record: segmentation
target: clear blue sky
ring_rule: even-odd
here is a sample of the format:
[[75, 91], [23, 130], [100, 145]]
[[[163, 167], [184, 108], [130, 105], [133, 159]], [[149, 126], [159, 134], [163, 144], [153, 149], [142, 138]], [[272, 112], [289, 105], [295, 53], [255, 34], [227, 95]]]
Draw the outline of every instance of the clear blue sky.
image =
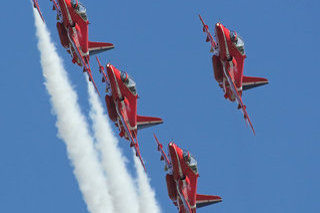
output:
[[[320, 188], [319, 156], [320, 152], [319, 122], [320, 118], [318, 84], [320, 78], [319, 69], [319, 16], [320, 2], [315, 0], [223, 1], [166, 1], [145, 0], [139, 1], [94, 1], [82, 0], [87, 7], [90, 23], [89, 38], [94, 41], [113, 42], [117, 48], [99, 56], [105, 62], [105, 57], [118, 68], [125, 70], [135, 78], [139, 95], [138, 112], [144, 115], [161, 116], [165, 122], [161, 127], [139, 131], [139, 140], [150, 178], [163, 212], [177, 212], [167, 195], [163, 165], [160, 161], [152, 135], [154, 131], [165, 145], [171, 138], [180, 146], [191, 151], [198, 161], [200, 174], [198, 192], [219, 195], [225, 200], [217, 205], [199, 209], [200, 213], [213, 212], [226, 213], [235, 212], [244, 213], [253, 212], [268, 213], [272, 212], [311, 213], [320, 212], [319, 194]], [[65, 145], [56, 137], [55, 118], [51, 114], [51, 106], [43, 82], [32, 11], [29, 1], [4, 1], [0, 17], [2, 48], [1, 54], [0, 103], [0, 170], [0, 212], [29, 213], [72, 212], [83, 213], [87, 212], [66, 154]], [[197, 16], [200, 12], [211, 30], [217, 21], [238, 32], [245, 40], [247, 57], [244, 71], [246, 75], [268, 77], [270, 85], [245, 92], [243, 98], [256, 131], [256, 137], [245, 124], [241, 112], [236, 109], [236, 105], [224, 100], [222, 93], [214, 79], [208, 44]], [[60, 44], [55, 24], [55, 11], [51, 10], [51, 1], [40, 0], [39, 3], [54, 41], [78, 93], [83, 112], [88, 114], [87, 87], [79, 68], [71, 63], [70, 57]], [[133, 163], [127, 141], [121, 139], [121, 146], [128, 159]], [[97, 71], [97, 64], [92, 59], [92, 69]], [[99, 83], [96, 71], [93, 76]], [[129, 170], [134, 171], [132, 163]], [[100, 92], [103, 86], [99, 82]]]

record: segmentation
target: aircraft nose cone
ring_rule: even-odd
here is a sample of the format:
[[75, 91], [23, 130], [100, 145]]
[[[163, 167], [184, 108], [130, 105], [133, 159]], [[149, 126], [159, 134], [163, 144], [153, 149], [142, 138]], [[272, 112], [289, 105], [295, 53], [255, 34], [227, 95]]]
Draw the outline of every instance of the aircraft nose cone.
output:
[[168, 145], [169, 151], [171, 152], [175, 152], [176, 148], [175, 144], [172, 142], [171, 141]]
[[223, 25], [222, 24], [218, 22], [216, 25], [216, 29], [221, 30], [223, 30]]

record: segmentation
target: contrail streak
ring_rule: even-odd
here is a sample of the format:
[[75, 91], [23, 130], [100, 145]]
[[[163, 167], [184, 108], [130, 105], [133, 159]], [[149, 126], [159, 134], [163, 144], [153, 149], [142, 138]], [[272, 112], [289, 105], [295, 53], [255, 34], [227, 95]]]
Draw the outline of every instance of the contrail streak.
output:
[[94, 133], [97, 143], [97, 149], [101, 152], [102, 164], [108, 178], [108, 183], [113, 201], [114, 207], [117, 213], [140, 213], [139, 208], [139, 202], [137, 193], [135, 189], [135, 184], [133, 179], [128, 172], [125, 164], [126, 160], [118, 146], [118, 141], [112, 132], [112, 129], [108, 120], [107, 119], [108, 114], [104, 114], [103, 108], [92, 85], [88, 80], [88, 86], [89, 100], [91, 107], [90, 116], [93, 122], [93, 129]]
[[74, 173], [88, 208], [91, 213], [109, 213], [114, 212], [114, 209], [102, 169], [99, 163], [96, 152], [93, 146], [93, 140], [88, 131], [88, 127], [85, 118], [81, 113], [80, 107], [77, 102], [77, 95], [71, 86], [66, 72], [64, 69], [63, 64], [57, 53], [54, 45], [51, 41], [49, 32], [37, 13], [34, 9], [36, 32], [38, 39], [38, 47], [41, 57], [41, 64], [45, 81], [45, 85], [49, 94], [54, 113], [57, 118], [56, 126], [58, 129], [58, 137], [62, 139], [66, 145], [69, 159], [74, 167]]
[[155, 197], [155, 193], [153, 189], [151, 188], [150, 183], [148, 177], [143, 168], [138, 158], [136, 158], [134, 153], [133, 152], [133, 157], [137, 173], [137, 180], [139, 192], [139, 207], [140, 213], [151, 213], [149, 212], [156, 213], [160, 213], [161, 211]]

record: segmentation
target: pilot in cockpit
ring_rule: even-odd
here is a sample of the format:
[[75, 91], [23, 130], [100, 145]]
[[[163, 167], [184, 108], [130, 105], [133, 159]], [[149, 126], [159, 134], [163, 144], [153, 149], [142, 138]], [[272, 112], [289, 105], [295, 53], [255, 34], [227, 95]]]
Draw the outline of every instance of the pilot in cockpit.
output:
[[193, 156], [187, 151], [183, 151], [183, 158], [187, 164], [191, 169], [193, 172], [197, 174], [198, 172], [197, 166], [197, 162]]
[[126, 86], [131, 92], [134, 95], [138, 94], [137, 93], [136, 88], [136, 84], [134, 80], [125, 72], [121, 72], [121, 79]]
[[81, 3], [76, 0], [72, 0], [71, 3], [72, 6], [75, 10], [82, 18], [83, 19], [86, 21], [87, 21], [87, 18], [86, 9]]
[[245, 54], [244, 47], [244, 42], [242, 38], [238, 35], [237, 34], [235, 31], [230, 31], [230, 38], [233, 43], [236, 47], [241, 53], [243, 55]]

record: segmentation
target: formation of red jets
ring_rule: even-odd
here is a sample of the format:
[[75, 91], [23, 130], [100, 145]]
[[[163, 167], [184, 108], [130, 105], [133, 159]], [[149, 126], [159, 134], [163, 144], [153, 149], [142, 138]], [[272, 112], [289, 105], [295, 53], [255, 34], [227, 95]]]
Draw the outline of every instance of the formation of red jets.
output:
[[[228, 29], [220, 23], [216, 24], [214, 29], [216, 41], [212, 36], [207, 25], [204, 22], [200, 14], [199, 17], [203, 25], [203, 30], [207, 36], [206, 41], [209, 42], [211, 47], [214, 76], [219, 85], [224, 90], [224, 97], [232, 102], [236, 101], [238, 104], [238, 109], [242, 110], [245, 119], [249, 124], [254, 134], [254, 129], [242, 100], [242, 91], [267, 84], [268, 80], [264, 78], [243, 76], [245, 53], [243, 39], [235, 32]], [[141, 155], [137, 138], [137, 133], [139, 129], [145, 128], [163, 123], [163, 119], [155, 117], [141, 116], [137, 114], [137, 101], [138, 97], [135, 81], [130, 77], [128, 73], [121, 71], [109, 63], [104, 68], [96, 56], [102, 78], [102, 82], [106, 84], [105, 94], [105, 100], [110, 120], [113, 121], [120, 131], [119, 136], [124, 138], [130, 142], [130, 147], [133, 147], [144, 168], [146, 168]], [[168, 143], [168, 155], [163, 151], [163, 146], [154, 134], [161, 156], [161, 160], [165, 161], [166, 178], [168, 193], [170, 198], [178, 209], [180, 213], [195, 213], [197, 209], [208, 205], [217, 203], [222, 201], [221, 197], [210, 195], [197, 194], [197, 180], [199, 176], [196, 159], [187, 151], [185, 151], [172, 142]], [[99, 42], [92, 42], [88, 40], [88, 26], [89, 22], [86, 12], [86, 8], [77, 0], [51, 0], [53, 3], [53, 8], [57, 13], [57, 28], [62, 46], [64, 47], [71, 56], [72, 62], [83, 68], [83, 72], [87, 73], [97, 92], [100, 95], [93, 78], [89, 62], [90, 56], [114, 48], [114, 44]], [[33, 0], [34, 6], [38, 11], [43, 21], [44, 20], [37, 0]]]

